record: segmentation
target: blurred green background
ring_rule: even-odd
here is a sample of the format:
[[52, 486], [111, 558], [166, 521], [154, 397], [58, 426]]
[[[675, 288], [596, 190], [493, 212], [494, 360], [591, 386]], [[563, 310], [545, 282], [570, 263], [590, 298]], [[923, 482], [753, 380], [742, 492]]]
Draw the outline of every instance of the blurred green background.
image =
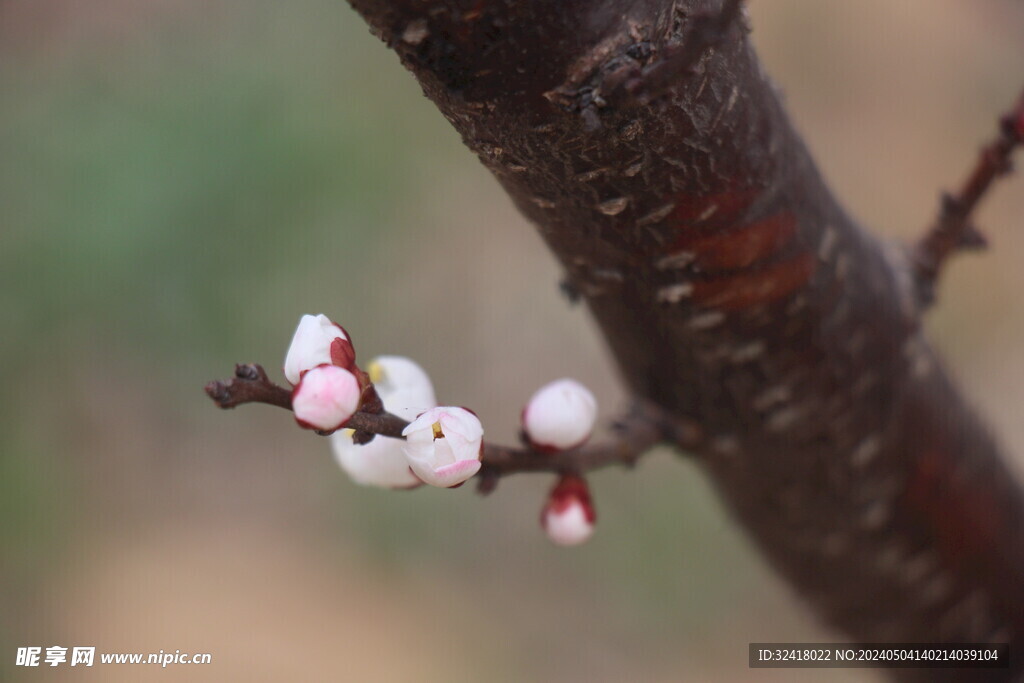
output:
[[[348, 327], [364, 360], [382, 352], [412, 355], [432, 373], [441, 400], [475, 407], [495, 440], [511, 440], [521, 403], [540, 383], [569, 374], [592, 385], [610, 415], [623, 399], [606, 352], [581, 308], [570, 309], [557, 293], [558, 269], [527, 225], [402, 68], [341, 0], [0, 0], [0, 680], [376, 681], [876, 680], [872, 672], [749, 671], [745, 661], [748, 641], [833, 640], [773, 577], [720, 507], [697, 468], [667, 452], [648, 457], [635, 472], [607, 471], [593, 477], [599, 530], [587, 547], [552, 548], [536, 525], [548, 478], [516, 476], [483, 501], [470, 490], [395, 493], [357, 488], [334, 466], [325, 441], [296, 429], [285, 413], [260, 405], [222, 414], [207, 401], [201, 387], [242, 361], [263, 363], [276, 374], [299, 314], [324, 312]], [[1024, 84], [1024, 6], [1012, 0], [750, 1], [754, 40], [838, 195], [868, 224], [897, 239], [913, 237], [933, 214], [939, 188], [958, 182], [981, 141]], [[952, 266], [930, 325], [952, 368], [1012, 452], [1024, 455], [1024, 299], [1024, 178], [1001, 184], [981, 212], [995, 249]], [[130, 666], [14, 670], [15, 648], [94, 645], [101, 651], [210, 651], [214, 664], [149, 670]]]

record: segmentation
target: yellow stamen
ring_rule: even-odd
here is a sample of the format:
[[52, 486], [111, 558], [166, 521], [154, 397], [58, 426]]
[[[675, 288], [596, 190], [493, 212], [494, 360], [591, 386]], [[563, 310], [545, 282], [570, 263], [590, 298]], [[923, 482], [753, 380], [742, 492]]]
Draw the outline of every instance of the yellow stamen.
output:
[[440, 422], [434, 422], [432, 425], [433, 436], [435, 440], [436, 439], [445, 438], [442, 427]]
[[376, 361], [371, 361], [366, 368], [371, 382], [375, 384], [381, 382], [384, 378], [384, 369], [380, 363]]

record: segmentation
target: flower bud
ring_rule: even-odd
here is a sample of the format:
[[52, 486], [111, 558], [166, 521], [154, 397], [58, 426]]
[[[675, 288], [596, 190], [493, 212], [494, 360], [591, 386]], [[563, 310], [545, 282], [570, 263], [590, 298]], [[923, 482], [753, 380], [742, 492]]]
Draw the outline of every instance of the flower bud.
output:
[[[415, 488], [423, 483], [411, 470], [401, 440], [378, 436], [369, 443], [362, 445], [353, 443], [351, 438], [352, 430], [338, 431], [330, 437], [334, 456], [339, 465], [356, 484], [397, 489]], [[419, 414], [437, 406], [432, 384], [426, 372], [412, 360], [398, 356], [379, 356], [366, 365], [367, 373], [387, 411], [411, 421]]]
[[467, 409], [458, 407], [437, 407], [426, 411], [403, 430], [405, 438], [404, 451], [413, 472], [426, 483], [434, 486], [446, 488], [459, 485], [474, 475], [481, 466], [483, 428], [478, 418]]
[[578, 545], [589, 539], [593, 532], [596, 516], [585, 480], [576, 475], [564, 475], [551, 492], [541, 515], [541, 523], [550, 540], [559, 545]]
[[367, 373], [387, 411], [407, 420], [412, 420], [421, 413], [437, 405], [432, 383], [426, 372], [412, 360], [399, 356], [378, 356], [367, 365]]
[[303, 373], [319, 365], [330, 364], [345, 368], [351, 369], [355, 359], [355, 353], [346, 331], [321, 313], [317, 316], [309, 315], [302, 316], [287, 353], [284, 365], [284, 374], [289, 382], [294, 385], [298, 384]]
[[361, 396], [361, 388], [354, 374], [343, 368], [328, 364], [323, 364], [306, 371], [292, 392], [292, 408], [297, 422], [304, 428], [331, 431], [342, 427], [358, 409]]
[[404, 454], [403, 441], [378, 435], [370, 443], [359, 445], [352, 442], [352, 430], [340, 430], [331, 435], [330, 440], [335, 460], [354, 482], [361, 485], [397, 489], [407, 489], [419, 486], [423, 482], [410, 471], [409, 463]]
[[522, 412], [522, 423], [524, 432], [533, 446], [539, 450], [556, 451], [569, 449], [580, 445], [588, 439], [595, 425], [597, 417], [597, 402], [592, 393], [583, 385], [573, 379], [561, 379], [543, 386], [532, 396]]

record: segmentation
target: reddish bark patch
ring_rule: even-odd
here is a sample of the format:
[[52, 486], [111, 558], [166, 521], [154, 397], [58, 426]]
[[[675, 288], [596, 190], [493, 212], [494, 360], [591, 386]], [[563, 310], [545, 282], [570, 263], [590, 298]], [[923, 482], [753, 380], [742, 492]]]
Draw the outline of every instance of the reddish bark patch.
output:
[[756, 305], [770, 303], [790, 295], [807, 285], [815, 270], [816, 261], [810, 253], [802, 253], [791, 259], [774, 263], [753, 271], [744, 271], [731, 275], [717, 277], [712, 279], [694, 282], [693, 300], [703, 306], [728, 311], [742, 310]]
[[919, 518], [928, 526], [934, 535], [938, 549], [946, 561], [955, 566], [964, 563], [988, 561], [995, 543], [999, 541], [1002, 520], [993, 498], [988, 491], [978, 490], [963, 481], [952, 458], [939, 451], [932, 450], [925, 453], [917, 462], [909, 478], [906, 491], [906, 499]]
[[675, 207], [668, 217], [670, 222], [688, 226], [705, 223], [717, 226], [732, 225], [740, 221], [757, 195], [757, 190], [745, 189], [703, 196], [681, 195], [675, 197]]
[[698, 235], [688, 236], [677, 241], [673, 248], [690, 252], [695, 255], [695, 264], [707, 271], [740, 269], [768, 259], [791, 241], [796, 234], [796, 221], [791, 213], [783, 213], [746, 225], [734, 230], [707, 235]]

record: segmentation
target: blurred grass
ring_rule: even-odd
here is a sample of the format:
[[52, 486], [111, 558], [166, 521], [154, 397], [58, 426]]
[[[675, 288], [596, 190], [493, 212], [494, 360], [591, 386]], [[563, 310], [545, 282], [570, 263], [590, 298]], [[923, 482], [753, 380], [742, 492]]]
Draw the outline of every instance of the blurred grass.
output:
[[[195, 25], [202, 14], [187, 12], [175, 30], [160, 31], [146, 39], [135, 34], [113, 55], [111, 46], [81, 46], [54, 60], [4, 60], [1, 146], [5, 156], [2, 200], [7, 224], [2, 261], [5, 292], [15, 292], [32, 282], [32, 297], [12, 297], [4, 303], [26, 336], [11, 339], [21, 358], [35, 342], [35, 334], [84, 329], [120, 339], [128, 349], [141, 343], [190, 358], [199, 344], [215, 344], [214, 351], [235, 350], [252, 329], [223, 323], [241, 310], [258, 319], [255, 300], [274, 294], [267, 284], [286, 277], [321, 274], [331, 266], [360, 267], [359, 254], [374, 244], [374, 233], [391, 227], [393, 197], [409, 194], [409, 167], [392, 161], [404, 142], [392, 133], [399, 123], [382, 113], [421, 103], [414, 92], [380, 98], [379, 109], [367, 106], [375, 91], [356, 78], [348, 85], [361, 88], [360, 97], [329, 91], [327, 63], [346, 71], [363, 72], [382, 56], [348, 48], [347, 35], [361, 28], [342, 21], [336, 3], [307, 3], [308, 16], [328, 15], [334, 20], [318, 27], [292, 21], [291, 31], [313, 28], [329, 40], [226, 21], [215, 32]], [[434, 154], [430, 141], [438, 137], [436, 117], [403, 116], [399, 120], [409, 136], [422, 137], [419, 153]], [[291, 11], [263, 19], [287, 30]], [[118, 326], [116, 336], [103, 334], [112, 324], [131, 320], [138, 324]], [[244, 11], [273, 13], [272, 4], [257, 4]], [[319, 71], [320, 79], [292, 77]]]
[[[0, 445], [0, 653], [25, 645], [95, 644], [111, 651], [199, 648], [215, 654], [211, 670], [162, 670], [159, 679], [263, 680], [332, 678], [342, 668], [361, 680], [776, 680], [747, 671], [744, 645], [751, 640], [829, 639], [780, 586], [722, 511], [697, 467], [661, 453], [633, 473], [607, 472], [593, 478], [601, 525], [591, 545], [570, 552], [550, 547], [536, 529], [536, 514], [550, 481], [538, 476], [509, 480], [487, 501], [467, 491], [392, 493], [358, 489], [340, 475], [321, 441], [292, 429], [286, 415], [262, 406], [225, 414], [213, 411], [199, 389], [239, 361], [260, 361], [274, 372], [300, 313], [325, 311], [348, 326], [364, 359], [381, 352], [413, 354], [434, 374], [441, 399], [474, 405], [496, 439], [511, 439], [517, 407], [535, 386], [558, 375], [574, 375], [594, 386], [609, 414], [620, 394], [601, 342], [580, 309], [569, 311], [556, 293], [557, 269], [536, 238], [393, 57], [342, 2], [61, 0], [0, 2]], [[937, 188], [956, 181], [974, 149], [1019, 88], [1024, 17], [1017, 3], [817, 2], [751, 3], [755, 40], [836, 191], [871, 225], [909, 236], [931, 216]], [[998, 246], [992, 254], [955, 266], [933, 325], [969, 388], [1011, 446], [1024, 447], [1019, 418], [1024, 373], [1020, 257], [1024, 193], [1019, 178], [999, 189], [984, 210]], [[74, 674], [83, 680], [138, 680], [138, 672], [109, 669]], [[7, 654], [0, 658], [0, 680], [14, 679]], [[454, 252], [459, 266], [439, 269]], [[860, 671], [834, 678], [864, 680]]]
[[[138, 10], [116, 1], [85, 6], [55, 3], [5, 3], [0, 24], [0, 212], [0, 308], [4, 321], [0, 406], [0, 506], [4, 602], [27, 618], [33, 607], [25, 588], [40, 583], [85, 524], [81, 518], [120, 494], [118, 483], [107, 479], [88, 491], [88, 472], [109, 455], [84, 447], [81, 429], [95, 416], [78, 399], [100, 401], [128, 375], [137, 378], [121, 390], [144, 393], [154, 417], [196, 406], [197, 388], [241, 357], [265, 359], [272, 368], [296, 316], [306, 310], [331, 310], [341, 284], [332, 274], [343, 271], [351, 286], [368, 277], [381, 236], [409, 230], [395, 221], [394, 196], [415, 198], [415, 165], [395, 163], [407, 141], [392, 133], [398, 127], [417, 140], [418, 152], [440, 158], [455, 151], [455, 135], [426, 113], [426, 103], [409, 87], [393, 94], [379, 86], [372, 66], [386, 55], [365, 36], [365, 29], [335, 2], [311, 2], [286, 10], [276, 3], [218, 3], [210, 8], [170, 2]], [[101, 385], [75, 393], [76, 377]], [[130, 433], [144, 428], [125, 419], [119, 427]]]

